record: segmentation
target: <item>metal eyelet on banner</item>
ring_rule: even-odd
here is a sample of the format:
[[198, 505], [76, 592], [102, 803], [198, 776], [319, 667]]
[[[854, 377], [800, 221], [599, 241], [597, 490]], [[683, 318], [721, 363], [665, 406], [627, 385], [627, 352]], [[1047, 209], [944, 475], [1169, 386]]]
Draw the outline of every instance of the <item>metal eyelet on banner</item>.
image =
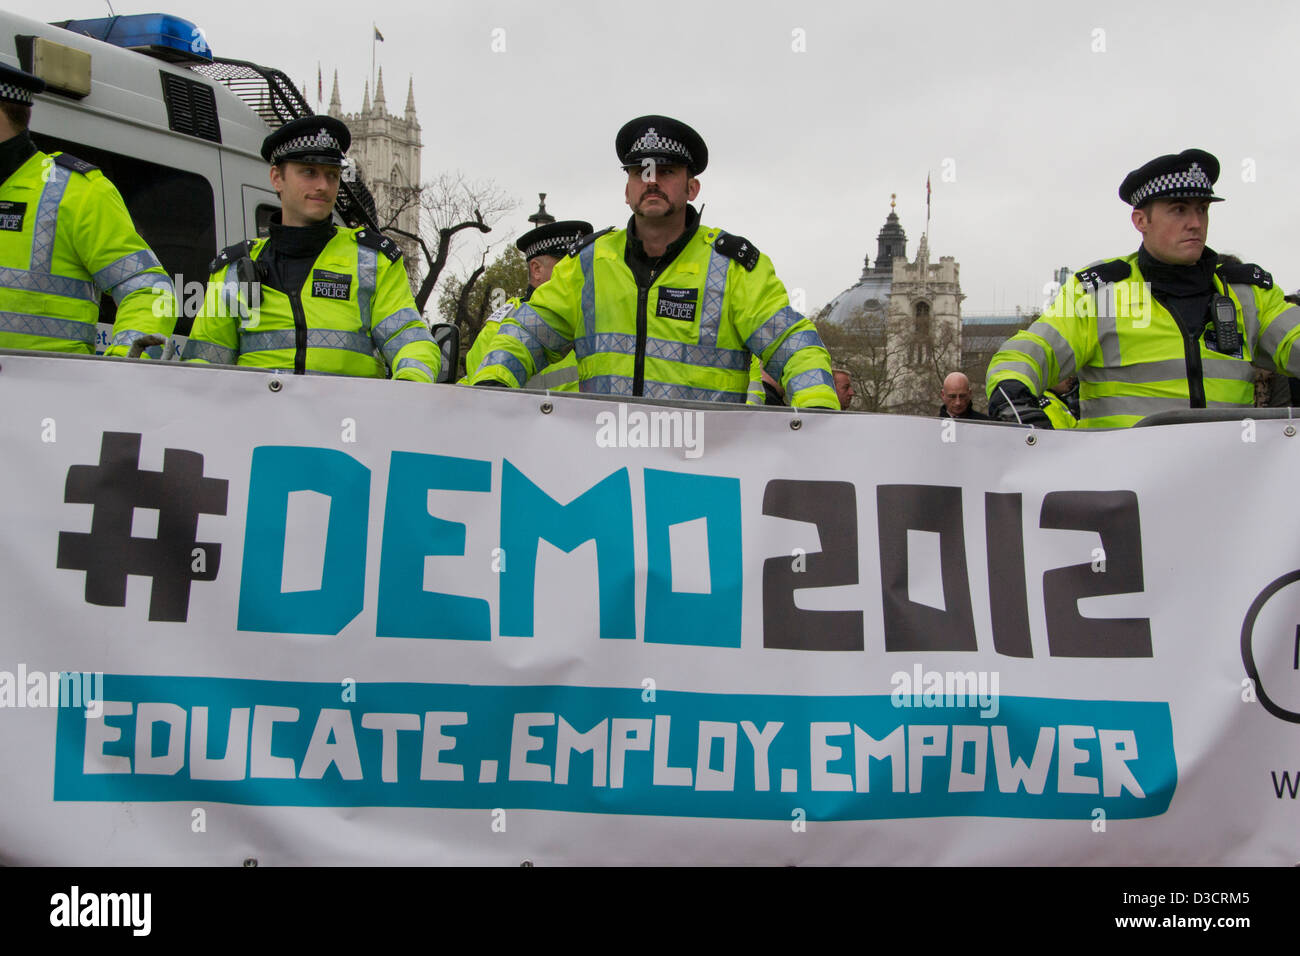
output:
[[258, 860], [255, 858], [246, 858], [243, 862], [243, 866], [247, 868], [256, 867], [258, 866]]
[[268, 384], [269, 391], [278, 392], [282, 389], [282, 383], [277, 379], [273, 379]]
[[1025, 440], [1027, 445], [1032, 446], [1037, 443], [1037, 438], [1032, 432], [1027, 435]]
[[520, 868], [533, 868], [534, 865], [531, 860], [525, 860], [521, 861]]
[[793, 418], [790, 422], [790, 428], [793, 430], [798, 430], [802, 427], [802, 423], [801, 419], [797, 418]]
[[549, 401], [544, 401], [540, 406], [540, 411], [544, 414], [548, 414], [552, 413], [553, 409], [553, 404]]

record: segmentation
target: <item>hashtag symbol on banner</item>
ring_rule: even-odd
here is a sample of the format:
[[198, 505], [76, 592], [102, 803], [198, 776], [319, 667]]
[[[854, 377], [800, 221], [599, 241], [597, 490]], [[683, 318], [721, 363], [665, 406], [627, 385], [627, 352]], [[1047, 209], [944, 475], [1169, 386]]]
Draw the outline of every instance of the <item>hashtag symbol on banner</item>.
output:
[[[85, 571], [85, 602], [102, 606], [125, 607], [127, 575], [144, 575], [152, 579], [149, 621], [187, 621], [191, 581], [215, 581], [220, 561], [221, 544], [196, 541], [199, 514], [226, 515], [228, 481], [203, 476], [203, 455], [193, 451], [165, 448], [162, 472], [139, 469], [141, 433], [103, 433], [99, 464], [69, 466], [65, 487], [65, 502], [93, 505], [91, 532], [60, 532], [56, 565], [61, 569]], [[157, 538], [139, 538], [130, 534], [136, 507], [158, 510]]]

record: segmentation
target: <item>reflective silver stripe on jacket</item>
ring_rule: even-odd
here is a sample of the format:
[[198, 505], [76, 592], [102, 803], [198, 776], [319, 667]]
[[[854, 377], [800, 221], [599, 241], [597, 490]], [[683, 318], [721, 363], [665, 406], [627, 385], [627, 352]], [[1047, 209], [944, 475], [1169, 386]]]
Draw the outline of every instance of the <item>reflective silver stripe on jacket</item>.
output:
[[368, 334], [371, 330], [373, 298], [377, 283], [377, 250], [358, 244], [358, 283], [357, 298], [362, 334]]
[[[1187, 377], [1186, 359], [1170, 359], [1105, 369], [1088, 367], [1080, 368], [1079, 377], [1082, 381], [1093, 383], [1147, 384], [1168, 381], [1185, 381]], [[1207, 358], [1202, 356], [1203, 378], [1208, 379], [1254, 381], [1254, 367], [1244, 360]]]
[[[1189, 398], [1174, 397], [1126, 396], [1102, 396], [1097, 398], [1081, 399], [1081, 419], [1091, 419], [1115, 416], [1136, 416], [1143, 417], [1166, 411], [1186, 409], [1191, 407]], [[1217, 401], [1208, 401], [1207, 408], [1235, 408], [1248, 407], [1238, 403]]]
[[116, 303], [120, 305], [127, 296], [135, 292], [145, 289], [156, 289], [158, 295], [173, 295], [173, 287], [166, 277], [153, 273], [144, 273], [127, 279], [113, 288], [111, 293]]
[[825, 347], [816, 329], [807, 329], [788, 336], [775, 351], [764, 367], [770, 376], [780, 381], [783, 376], [785, 367], [788, 362], [799, 350], [809, 347]]
[[[649, 398], [685, 401], [704, 401], [746, 403], [747, 391], [736, 392], [713, 390], [646, 380], [644, 384], [643, 396]], [[632, 396], [633, 378], [614, 375], [608, 375], [581, 379], [579, 386], [580, 392], [609, 395]]]
[[[1096, 306], [1096, 329], [1104, 365], [1112, 368], [1122, 366], [1122, 360], [1115, 305], [1115, 284], [1109, 283], [1100, 288], [1095, 294]], [[1062, 366], [1062, 378], [1069, 377]]]
[[989, 381], [995, 381], [1011, 373], [1020, 373], [1030, 380], [1031, 384], [1030, 388], [1036, 394], [1041, 393], [1044, 387], [1041, 382], [1040, 375], [1034, 367], [1025, 362], [1004, 360], [991, 367], [988, 372]]
[[47, 338], [91, 343], [96, 339], [97, 329], [93, 322], [60, 319], [15, 312], [0, 311], [0, 332], [37, 336]]
[[423, 372], [428, 378], [429, 382], [436, 383], [437, 377], [431, 368], [423, 362], [417, 359], [411, 358], [404, 358], [399, 360], [393, 370], [394, 375], [407, 368], [412, 368]]
[[[166, 284], [166, 277], [156, 274], [148, 275], [150, 269], [161, 269], [161, 265], [150, 249], [143, 249], [127, 255], [95, 272], [93, 277], [96, 287], [102, 291], [111, 293], [116, 301], [120, 303], [123, 297], [131, 291], [150, 286], [159, 282]], [[144, 284], [137, 282], [127, 291], [119, 291], [118, 287], [138, 277], [148, 278]]]
[[538, 365], [549, 364], [538, 360], [543, 348], [561, 356], [571, 348], [573, 344], [552, 328], [525, 302], [511, 314], [508, 320], [502, 322], [499, 331], [511, 334], [509, 330], [516, 324], [526, 332], [532, 341], [515, 335], [530, 351]]
[[59, 207], [69, 182], [70, 172], [48, 159], [46, 170], [50, 177], [44, 186], [38, 205], [33, 235], [31, 271], [48, 274], [52, 272], [53, 256]]
[[237, 363], [238, 354], [236, 350], [204, 341], [191, 337], [187, 341], [182, 354], [182, 360], [198, 359], [214, 364], [223, 364], [232, 365]]
[[427, 342], [434, 345], [431, 333], [422, 323], [420, 327], [406, 329], [384, 343], [381, 347], [384, 356], [390, 366], [397, 360], [397, 356], [400, 350], [407, 345], [416, 342]]
[[593, 333], [596, 327], [595, 314], [594, 252], [595, 242], [590, 242], [579, 252], [579, 261], [583, 277], [583, 284], [581, 296], [581, 309], [584, 326], [584, 333], [589, 334]]
[[834, 383], [832, 375], [823, 369], [814, 369], [795, 375], [790, 381], [786, 392], [790, 398], [808, 388], [823, 384], [834, 390]]
[[365, 331], [369, 331], [372, 338], [377, 346], [381, 347], [401, 329], [413, 321], [418, 320], [423, 327], [423, 320], [417, 311], [412, 308], [407, 307], [399, 310], [386, 318], [370, 332], [368, 324]]
[[[1034, 321], [1026, 331], [1031, 334], [1046, 340], [1054, 355], [1059, 369], [1059, 381], [1075, 376], [1078, 360], [1073, 348], [1057, 329], [1045, 321]], [[1011, 351], [1024, 351], [1021, 347], [1025, 342], [1021, 340], [1008, 340], [1002, 348]], [[1057, 382], [1043, 382], [1041, 388], [1052, 387]], [[1039, 366], [1046, 372], [1047, 368], [1046, 357], [1044, 352], [1044, 362]], [[1113, 348], [1118, 357], [1118, 344]], [[1036, 343], [1027, 343], [1033, 345], [1041, 349]]]
[[1230, 288], [1240, 302], [1245, 332], [1245, 338], [1252, 356], [1257, 351], [1259, 343], [1259, 332], [1258, 311], [1252, 286], [1247, 284], [1230, 284]]
[[749, 350], [761, 358], [762, 354], [771, 344], [779, 339], [804, 317], [788, 305], [781, 308], [767, 320], [746, 339], [746, 345]]
[[535, 375], [524, 384], [525, 388], [542, 390], [543, 389], [555, 389], [566, 384], [579, 381], [579, 369], [573, 365], [568, 365]]
[[516, 382], [522, 385], [528, 377], [524, 366], [518, 358], [506, 350], [494, 350], [485, 355], [479, 367], [496, 366], [504, 368], [515, 378]]
[[98, 296], [92, 283], [84, 280], [13, 268], [0, 268], [0, 287], [60, 296], [93, 302], [97, 301]]
[[704, 295], [701, 313], [699, 342], [703, 345], [716, 346], [720, 327], [723, 302], [730, 259], [713, 248], [710, 256], [704, 289]]
[[[646, 342], [646, 356], [701, 367], [707, 367], [732, 371], [747, 370], [752, 360], [747, 350], [726, 349], [647, 337]], [[598, 353], [612, 353], [635, 356], [637, 338], [635, 334], [607, 332], [585, 336], [574, 342], [574, 351], [580, 360]]]
[[[341, 349], [373, 356], [373, 345], [369, 337], [360, 333], [325, 329], [308, 329], [306, 335], [308, 348], [318, 348]], [[240, 350], [242, 355], [254, 352], [296, 348], [296, 330], [254, 331], [242, 332]]]

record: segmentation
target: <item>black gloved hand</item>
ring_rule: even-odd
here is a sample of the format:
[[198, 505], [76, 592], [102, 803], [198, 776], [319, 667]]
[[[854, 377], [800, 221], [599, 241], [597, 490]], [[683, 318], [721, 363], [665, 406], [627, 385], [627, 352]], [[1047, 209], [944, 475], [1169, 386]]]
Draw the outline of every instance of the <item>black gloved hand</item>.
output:
[[989, 417], [1000, 421], [1032, 426], [1037, 428], [1052, 429], [1053, 425], [1043, 410], [1041, 400], [1032, 394], [1026, 386], [1016, 380], [1006, 380], [995, 385], [989, 400]]

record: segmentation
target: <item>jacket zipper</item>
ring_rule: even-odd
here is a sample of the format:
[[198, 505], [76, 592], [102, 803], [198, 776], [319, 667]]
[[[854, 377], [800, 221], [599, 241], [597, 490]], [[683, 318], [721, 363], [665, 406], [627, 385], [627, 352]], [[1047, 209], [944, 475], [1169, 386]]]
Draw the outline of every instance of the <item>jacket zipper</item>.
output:
[[653, 285], [656, 273], [652, 270], [649, 276], [650, 286], [642, 286], [638, 284], [637, 317], [636, 338], [634, 364], [633, 395], [639, 397], [644, 395], [644, 387], [646, 348], [648, 332], [647, 304], [649, 287]]
[[295, 341], [294, 374], [300, 375], [305, 374], [306, 369], [307, 335], [307, 325], [299, 291], [295, 291], [288, 294], [293, 314], [295, 327]]

